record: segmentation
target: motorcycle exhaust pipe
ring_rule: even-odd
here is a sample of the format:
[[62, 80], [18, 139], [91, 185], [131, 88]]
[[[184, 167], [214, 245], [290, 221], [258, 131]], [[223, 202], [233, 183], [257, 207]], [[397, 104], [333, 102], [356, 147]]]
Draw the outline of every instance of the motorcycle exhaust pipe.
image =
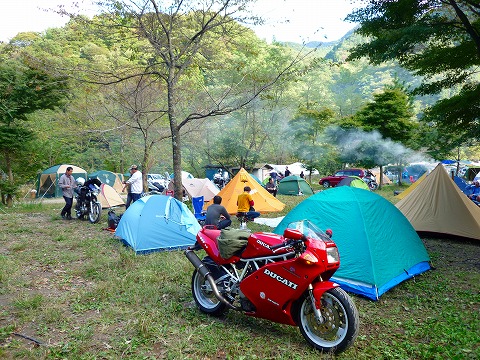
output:
[[216, 298], [220, 301], [226, 305], [231, 309], [236, 310], [242, 310], [233, 305], [221, 295], [216, 284], [214, 279], [210, 271], [207, 266], [203, 263], [193, 250], [186, 250], [184, 254], [187, 258], [192, 264], [199, 273], [205, 278], [206, 278], [209, 283]]

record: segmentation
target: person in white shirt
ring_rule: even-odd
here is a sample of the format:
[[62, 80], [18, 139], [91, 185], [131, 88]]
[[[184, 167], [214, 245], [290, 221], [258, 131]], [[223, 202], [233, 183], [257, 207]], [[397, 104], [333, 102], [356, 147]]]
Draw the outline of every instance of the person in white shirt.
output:
[[139, 199], [141, 196], [142, 191], [143, 193], [143, 183], [142, 174], [138, 169], [137, 165], [132, 165], [130, 168], [131, 177], [127, 180], [122, 183], [130, 186], [130, 191], [132, 203]]

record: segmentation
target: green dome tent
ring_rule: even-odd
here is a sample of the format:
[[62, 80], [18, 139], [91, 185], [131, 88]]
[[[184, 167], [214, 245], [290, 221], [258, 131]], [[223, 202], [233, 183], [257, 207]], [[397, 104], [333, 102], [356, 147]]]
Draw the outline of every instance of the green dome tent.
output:
[[289, 223], [305, 219], [309, 220], [322, 230], [333, 229], [333, 238], [339, 249], [341, 264], [339, 269], [334, 275], [333, 281], [339, 283], [344, 290], [360, 294], [374, 300], [393, 287], [405, 280], [430, 269], [428, 254], [421, 240], [412, 226], [404, 215], [391, 203], [382, 197], [372, 192], [352, 187], [342, 186], [323, 191], [307, 198], [290, 211], [275, 229], [274, 233], [281, 234]]
[[347, 186], [364, 189], [366, 190], [370, 190], [368, 186], [360, 177], [356, 176], [348, 176], [340, 181], [337, 186]]
[[279, 183], [278, 192], [276, 193], [283, 195], [313, 195], [313, 191], [310, 185], [304, 179], [300, 177], [295, 175], [291, 175], [283, 178]]
[[66, 172], [67, 167], [71, 166], [73, 170], [72, 176], [76, 179], [80, 176], [87, 180], [87, 172], [83, 169], [77, 166], [66, 164], [62, 164], [53, 166], [45, 170], [38, 175], [37, 184], [37, 190], [36, 197], [39, 198], [48, 197], [46, 198], [55, 197], [62, 197], [62, 190], [58, 185], [58, 181], [62, 175]]

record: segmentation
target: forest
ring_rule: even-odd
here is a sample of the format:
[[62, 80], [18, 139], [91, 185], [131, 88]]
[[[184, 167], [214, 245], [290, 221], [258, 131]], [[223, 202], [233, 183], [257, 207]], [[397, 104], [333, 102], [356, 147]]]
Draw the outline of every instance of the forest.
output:
[[73, 14], [64, 28], [52, 28], [40, 33], [20, 33], [8, 43], [0, 43], [0, 191], [4, 204], [12, 201], [22, 185], [35, 182], [37, 173], [55, 164], [68, 163], [80, 166], [90, 172], [103, 169], [124, 174], [131, 164], [138, 164], [143, 173], [175, 173], [175, 189], [181, 189], [181, 170], [186, 170], [198, 177], [205, 177], [205, 166], [211, 164], [249, 169], [256, 163], [284, 164], [299, 161], [325, 175], [345, 165], [370, 167], [409, 163], [422, 160], [461, 159], [478, 160], [480, 90], [478, 70], [480, 63], [480, 5], [474, 1], [363, 1], [368, 5], [348, 16], [361, 25], [336, 42], [300, 44], [274, 42], [270, 44], [260, 39], [244, 24], [259, 19], [246, 11], [250, 1], [205, 0], [200, 2], [174, 1], [169, 5], [156, 0], [103, 1], [104, 12], [92, 18]]

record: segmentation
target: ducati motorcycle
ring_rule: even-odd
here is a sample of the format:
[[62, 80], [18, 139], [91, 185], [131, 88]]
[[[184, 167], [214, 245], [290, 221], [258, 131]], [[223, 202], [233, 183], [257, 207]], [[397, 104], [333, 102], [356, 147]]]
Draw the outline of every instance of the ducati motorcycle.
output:
[[85, 182], [84, 178], [80, 178], [76, 180], [78, 185], [75, 189], [75, 193], [76, 203], [75, 210], [77, 219], [83, 219], [87, 216], [90, 223], [98, 223], [100, 219], [102, 206], [98, 200], [98, 196], [100, 189], [101, 181], [97, 179], [90, 179]]
[[[278, 323], [298, 326], [302, 335], [311, 346], [322, 352], [339, 353], [351, 346], [358, 334], [359, 320], [357, 309], [348, 294], [330, 279], [340, 265], [339, 253], [335, 244], [331, 239], [331, 229], [324, 233], [307, 220], [289, 224], [283, 235], [261, 232], [246, 235], [245, 245], [228, 258], [220, 256], [219, 243], [221, 231], [212, 226], [205, 226], [198, 232], [196, 244], [185, 251], [185, 255], [195, 268], [191, 283], [192, 295], [200, 311], [218, 317], [229, 310], [236, 310], [248, 316], [267, 319]], [[199, 250], [205, 250], [206, 256], [201, 260], [195, 253]]]

